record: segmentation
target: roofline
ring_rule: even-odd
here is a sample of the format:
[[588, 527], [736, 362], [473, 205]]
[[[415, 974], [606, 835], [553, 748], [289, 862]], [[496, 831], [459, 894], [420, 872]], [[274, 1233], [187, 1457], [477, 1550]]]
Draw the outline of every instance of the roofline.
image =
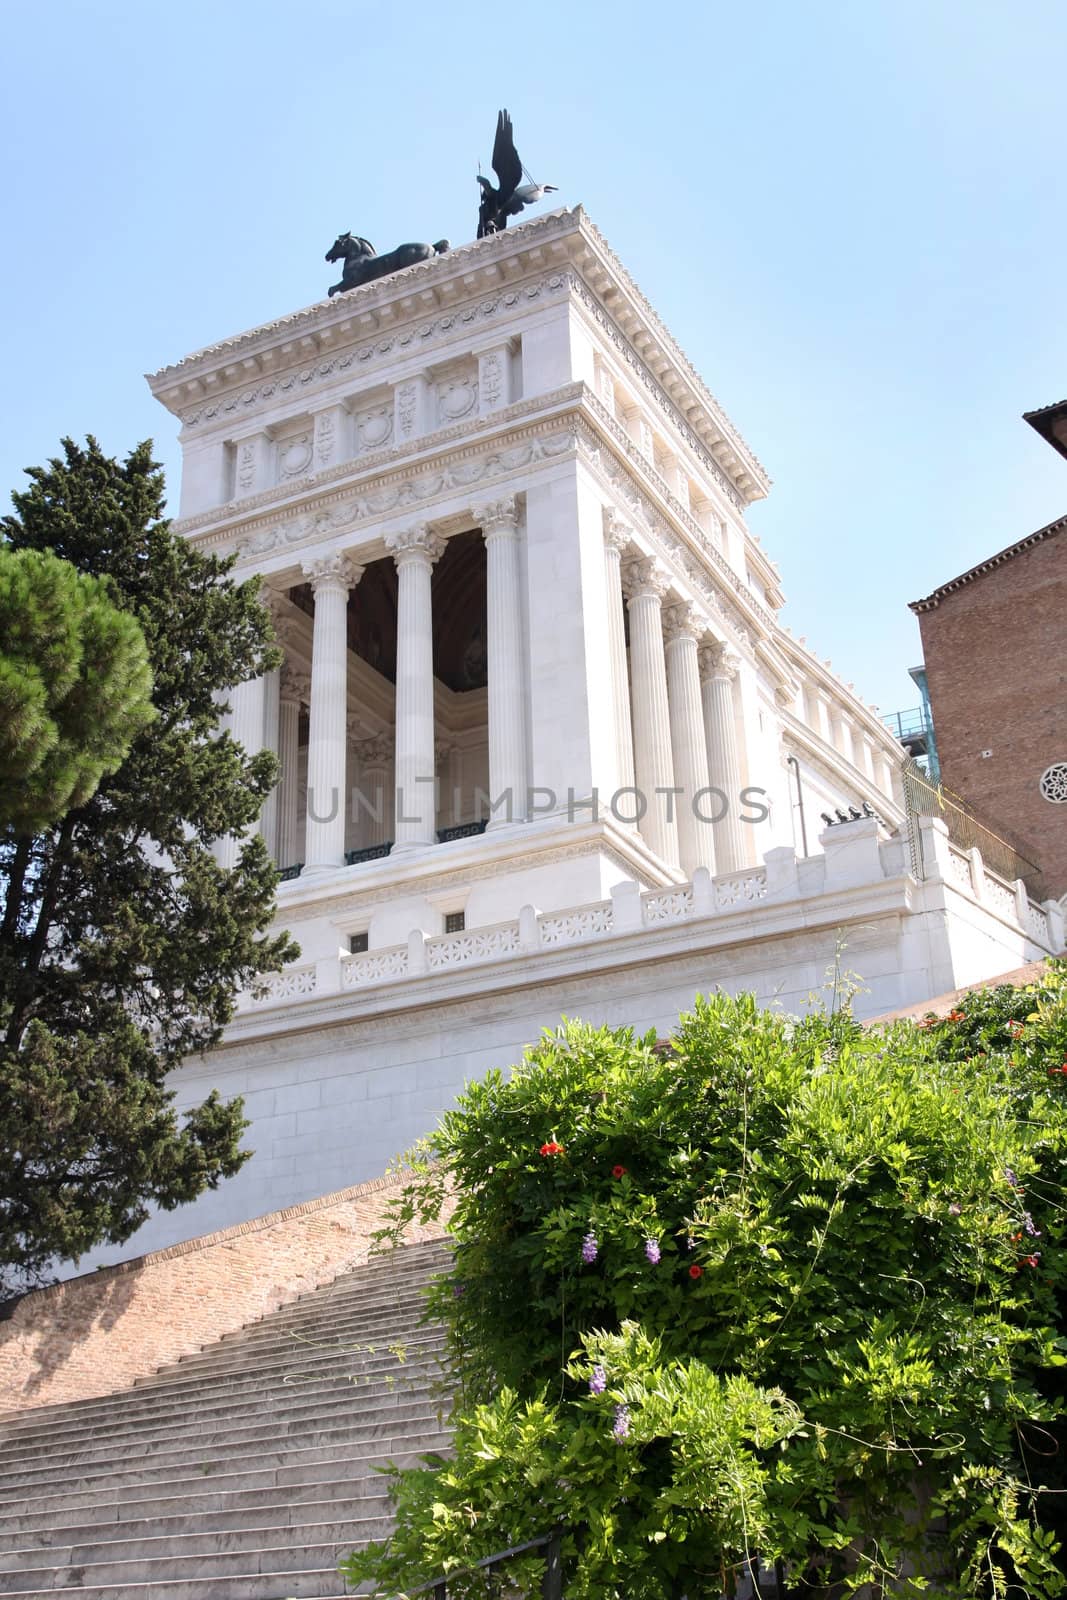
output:
[[909, 603], [909, 609], [916, 614], [935, 609], [942, 599], [964, 586], [976, 580], [1001, 565], [1067, 528], [1067, 514], [1010, 546], [942, 585], [925, 598]]
[[1023, 420], [1027, 421], [1043, 439], [1067, 459], [1067, 442], [1057, 436], [1054, 430], [1054, 424], [1058, 421], [1062, 422], [1067, 421], [1067, 400], [1063, 400], [1023, 414]]

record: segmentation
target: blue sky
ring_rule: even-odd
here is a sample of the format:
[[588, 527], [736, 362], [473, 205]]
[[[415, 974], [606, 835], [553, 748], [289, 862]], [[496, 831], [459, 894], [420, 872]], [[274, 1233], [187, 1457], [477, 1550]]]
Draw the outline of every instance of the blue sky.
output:
[[1, 162], [8, 223], [0, 273], [7, 406], [0, 436], [0, 490], [18, 485], [22, 468], [54, 453], [61, 434], [95, 432], [114, 453], [151, 434], [176, 486], [178, 459], [173, 420], [151, 400], [141, 374], [207, 343], [315, 301], [333, 278], [322, 254], [346, 227], [388, 249], [401, 240], [473, 237], [478, 159], [487, 166], [498, 105], [511, 108], [520, 152], [536, 178], [559, 183], [562, 204], [584, 204], [776, 480], [750, 521], [783, 571], [787, 623], [887, 712], [917, 701], [905, 669], [921, 657], [909, 601], [1065, 511], [1067, 467], [1021, 420], [1021, 413], [1067, 395], [1067, 240], [1062, 123], [1067, 7], [1045, 0], [1018, 7], [981, 0], [857, 0], [847, 3], [536, 5], [293, 3], [189, 0], [171, 7], [65, 0], [48, 9], [12, 1], [4, 8], [6, 133]]

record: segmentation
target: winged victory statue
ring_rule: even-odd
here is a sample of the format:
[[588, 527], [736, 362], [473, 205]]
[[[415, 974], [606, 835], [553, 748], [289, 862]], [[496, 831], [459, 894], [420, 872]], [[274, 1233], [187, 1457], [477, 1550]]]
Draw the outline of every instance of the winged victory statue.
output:
[[477, 180], [482, 189], [477, 235], [479, 239], [506, 229], [508, 217], [519, 215], [524, 208], [537, 202], [556, 189], [555, 185], [534, 183], [522, 163], [515, 146], [511, 119], [507, 109], [499, 111], [492, 157], [492, 167], [499, 184], [495, 189], [486, 177], [479, 173]]

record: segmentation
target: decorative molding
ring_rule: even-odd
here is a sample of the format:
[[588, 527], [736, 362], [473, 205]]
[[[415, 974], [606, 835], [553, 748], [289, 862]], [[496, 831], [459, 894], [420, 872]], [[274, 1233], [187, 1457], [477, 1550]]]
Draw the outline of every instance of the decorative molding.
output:
[[706, 619], [701, 616], [694, 605], [688, 602], [679, 602], [668, 606], [664, 609], [663, 624], [664, 637], [668, 644], [683, 638], [700, 639], [708, 629]]
[[655, 558], [646, 556], [632, 557], [623, 564], [622, 575], [624, 593], [629, 601], [649, 598], [661, 602], [670, 587], [670, 574]]
[[320, 586], [339, 584], [348, 589], [355, 587], [363, 575], [364, 568], [354, 563], [344, 551], [335, 549], [302, 561], [301, 569], [311, 584], [314, 593], [318, 593]]
[[287, 664], [281, 667], [280, 682], [280, 695], [281, 699], [304, 704], [310, 704], [311, 680], [308, 674], [295, 670]]
[[701, 681], [713, 679], [731, 682], [737, 677], [741, 664], [740, 657], [733, 651], [719, 642], [703, 644], [698, 652], [698, 665]]
[[419, 523], [410, 527], [387, 534], [384, 543], [393, 556], [398, 568], [407, 562], [425, 563], [431, 565], [439, 559], [445, 550], [445, 540], [434, 531], [429, 523]]
[[634, 530], [631, 524], [621, 517], [618, 511], [612, 507], [605, 507], [603, 513], [605, 546], [622, 557], [634, 539]]
[[[510, 287], [416, 325], [398, 329], [396, 333], [367, 341], [334, 356], [244, 390], [234, 391], [179, 414], [183, 427], [190, 429], [225, 418], [253, 412], [256, 408], [278, 396], [316, 391], [343, 373], [375, 368], [398, 355], [416, 351], [444, 335], [469, 327], [484, 324], [549, 295], [569, 291], [579, 281], [568, 271], [556, 271], [530, 283]], [[295, 317], [255, 330], [255, 337], [281, 330]], [[222, 354], [229, 348], [225, 343], [187, 358], [190, 362], [213, 354]], [[477, 403], [477, 385], [471, 398], [455, 416], [466, 415]], [[162, 369], [154, 378], [176, 373], [185, 363], [178, 363], [175, 367]], [[444, 415], [450, 415], [440, 394], [437, 399]], [[233, 349], [240, 341], [241, 336], [228, 344]]]
[[498, 532], [514, 533], [518, 524], [518, 515], [515, 495], [507, 495], [495, 500], [472, 505], [472, 515], [485, 537]]
[[394, 748], [394, 741], [391, 735], [386, 733], [377, 733], [361, 740], [354, 747], [362, 767], [368, 770], [375, 768], [385, 768], [392, 757]]

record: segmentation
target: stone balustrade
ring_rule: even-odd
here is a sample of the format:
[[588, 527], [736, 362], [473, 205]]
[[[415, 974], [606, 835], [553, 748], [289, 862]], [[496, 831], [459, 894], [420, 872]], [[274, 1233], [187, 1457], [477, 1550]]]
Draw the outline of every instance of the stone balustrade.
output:
[[978, 913], [994, 916], [1043, 952], [1056, 953], [1064, 944], [1064, 914], [1054, 901], [1039, 905], [1029, 899], [1021, 882], [1012, 885], [988, 869], [977, 850], [964, 851], [951, 844], [941, 821], [924, 818], [924, 879], [916, 880], [908, 873], [904, 840], [883, 838], [874, 818], [834, 827], [821, 836], [822, 854], [799, 859], [789, 847], [769, 851], [762, 867], [712, 876], [705, 868], [697, 868], [690, 882], [642, 891], [634, 880], [616, 884], [610, 900], [544, 913], [526, 905], [515, 920], [433, 936], [414, 929], [406, 942], [336, 959], [312, 964], [298, 964], [265, 980], [258, 995], [243, 1000], [241, 1009], [275, 1007], [314, 996], [371, 989], [379, 985], [551, 952], [584, 942], [661, 932], [673, 924], [733, 918], [745, 937], [759, 937], [759, 920], [787, 902], [834, 895], [846, 901], [885, 884], [912, 882], [913, 892], [952, 892], [964, 896]]

